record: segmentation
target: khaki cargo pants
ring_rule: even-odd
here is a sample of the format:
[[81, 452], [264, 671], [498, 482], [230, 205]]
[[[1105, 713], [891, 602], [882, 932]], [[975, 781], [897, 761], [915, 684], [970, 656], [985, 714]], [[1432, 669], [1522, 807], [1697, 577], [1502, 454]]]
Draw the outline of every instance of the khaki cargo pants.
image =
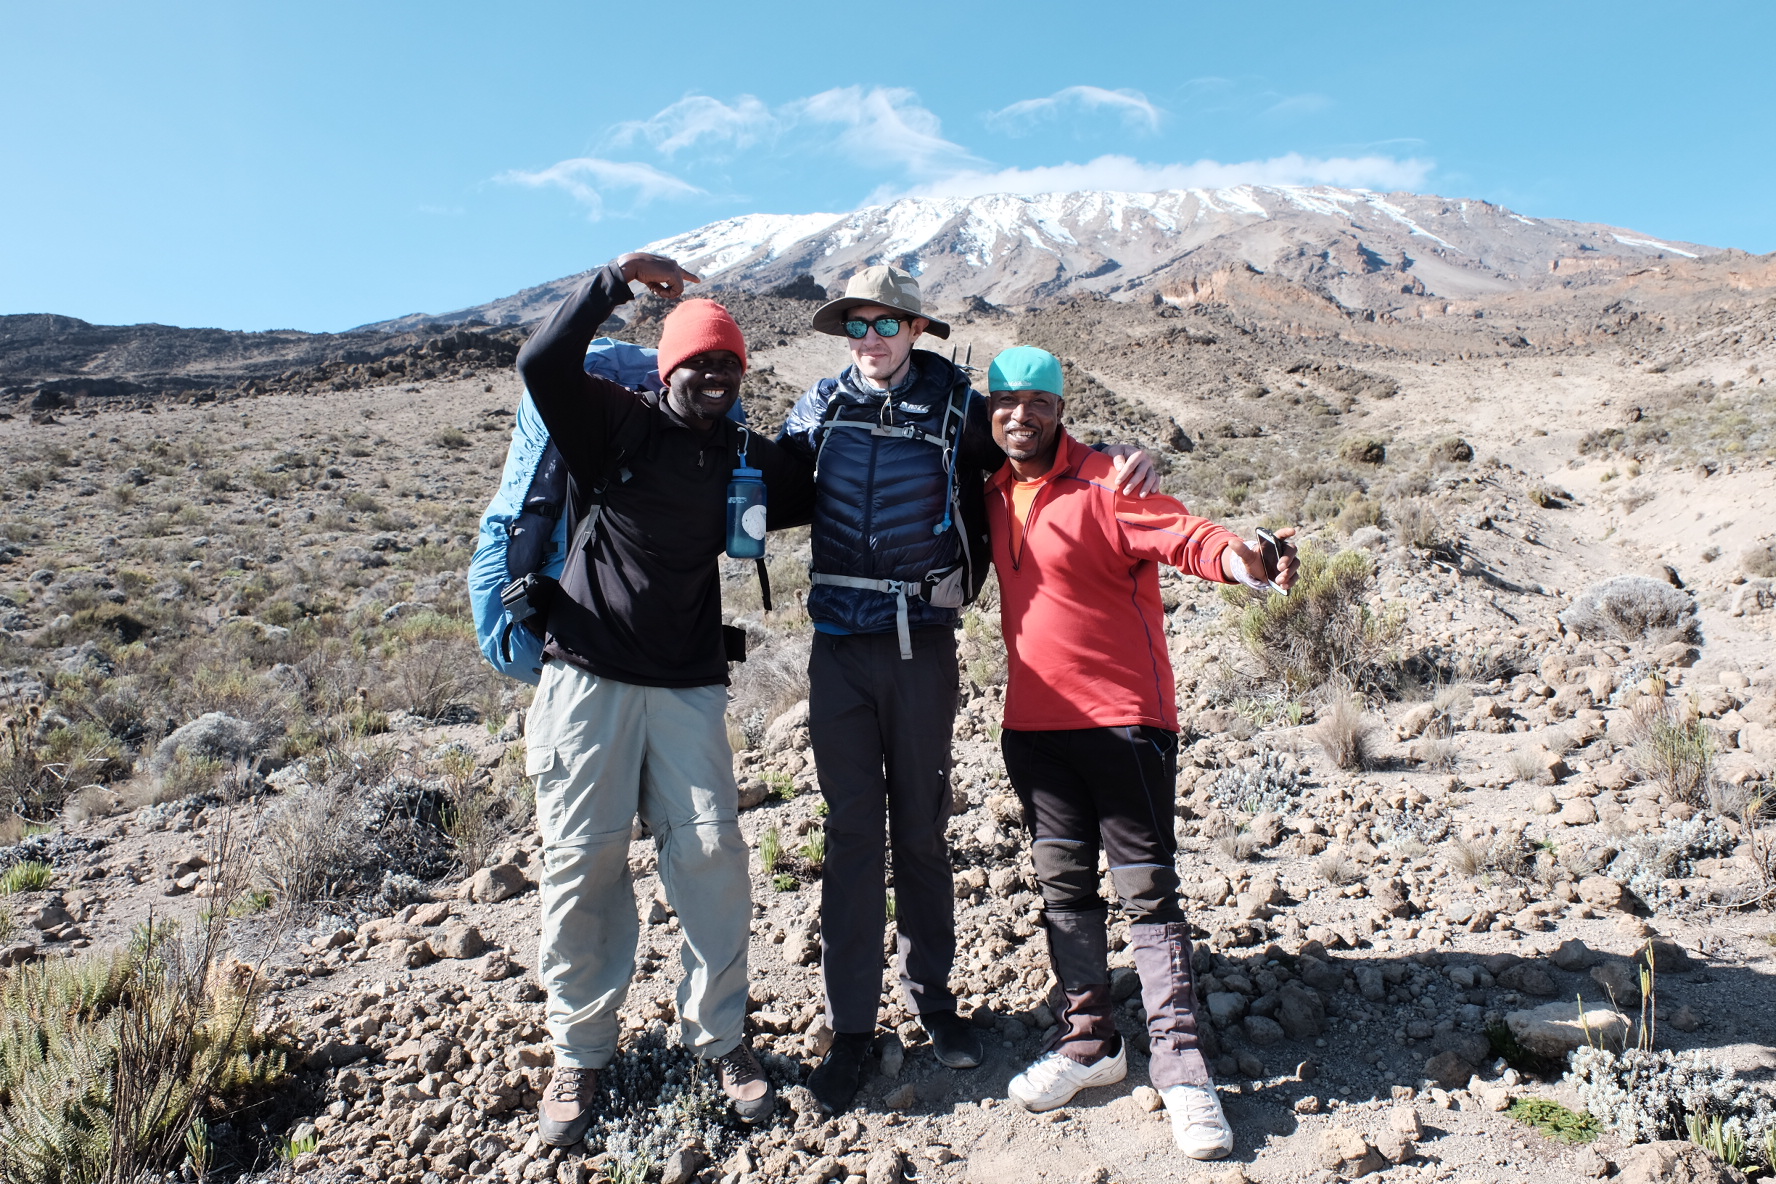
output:
[[548, 995], [546, 1015], [558, 1065], [603, 1069], [618, 1045], [618, 1014], [632, 979], [639, 924], [628, 861], [633, 820], [638, 813], [655, 835], [663, 891], [682, 922], [684, 974], [676, 994], [684, 1044], [703, 1059], [726, 1054], [741, 1040], [748, 984], [747, 953], [751, 912], [746, 848], [737, 823], [737, 794], [725, 724], [726, 690], [720, 686], [674, 689], [631, 685], [600, 677], [558, 660], [547, 661], [527, 724], [527, 773], [536, 777], [537, 813], [543, 844], [539, 973]]

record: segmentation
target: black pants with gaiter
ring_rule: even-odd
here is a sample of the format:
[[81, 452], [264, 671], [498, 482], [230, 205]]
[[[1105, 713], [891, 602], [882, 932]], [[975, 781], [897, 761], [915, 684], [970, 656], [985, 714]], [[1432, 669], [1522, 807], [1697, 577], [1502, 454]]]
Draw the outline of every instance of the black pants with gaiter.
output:
[[954, 631], [926, 628], [912, 633], [912, 659], [902, 659], [897, 635], [815, 635], [810, 662], [810, 734], [822, 793], [828, 805], [821, 910], [822, 966], [829, 1025], [838, 1033], [874, 1033], [881, 995], [886, 898], [885, 853], [892, 851], [900, 984], [909, 1004], [918, 1015], [956, 1009], [949, 983], [955, 945], [953, 882], [946, 835], [951, 809], [951, 741], [959, 690]]
[[1001, 750], [1033, 836], [1032, 856], [1041, 892], [1053, 968], [1066, 1000], [1051, 1048], [1088, 1065], [1120, 1048], [1110, 997], [1107, 937], [1108, 907], [1099, 892], [1099, 856], [1102, 851], [1130, 927], [1130, 939], [1148, 1018], [1151, 1083], [1160, 1090], [1178, 1084], [1206, 1085], [1212, 1082], [1199, 1046], [1187, 924], [1179, 904], [1174, 817], [1177, 734], [1147, 725], [1051, 731], [1003, 731]]

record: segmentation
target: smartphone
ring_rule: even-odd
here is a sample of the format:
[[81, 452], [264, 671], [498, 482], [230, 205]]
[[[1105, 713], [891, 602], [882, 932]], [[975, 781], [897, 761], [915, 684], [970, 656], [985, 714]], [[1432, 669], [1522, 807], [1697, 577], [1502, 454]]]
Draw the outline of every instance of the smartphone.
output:
[[1259, 527], [1255, 532], [1260, 544], [1262, 562], [1265, 566], [1264, 575], [1270, 582], [1271, 588], [1283, 595], [1288, 595], [1287, 590], [1274, 582], [1273, 574], [1279, 571], [1282, 554], [1282, 541], [1270, 531]]

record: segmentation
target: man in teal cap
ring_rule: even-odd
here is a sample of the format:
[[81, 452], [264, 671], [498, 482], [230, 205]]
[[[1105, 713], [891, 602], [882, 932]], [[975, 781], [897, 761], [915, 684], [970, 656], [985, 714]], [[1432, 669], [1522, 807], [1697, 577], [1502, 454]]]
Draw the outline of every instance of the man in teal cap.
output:
[[1161, 1092], [1179, 1148], [1197, 1159], [1219, 1158], [1234, 1142], [1198, 1042], [1188, 925], [1179, 903], [1173, 817], [1179, 727], [1158, 582], [1159, 562], [1206, 580], [1286, 589], [1295, 579], [1293, 548], [1269, 555], [1164, 495], [1133, 497], [1117, 490], [1110, 461], [1072, 438], [1062, 427], [1064, 377], [1059, 361], [1045, 350], [1019, 346], [1002, 352], [990, 365], [988, 408], [993, 436], [1008, 460], [986, 485], [987, 518], [1001, 594], [1001, 624], [1008, 655], [1008, 681], [1001, 740], [1006, 769], [1024, 808], [1058, 993], [1054, 1003], [1060, 1021], [1042, 1056], [1011, 1081], [1008, 1094], [1031, 1111], [1065, 1106], [1079, 1090], [1121, 1082], [1127, 1071], [1126, 1052], [1115, 1022], [1108, 961], [1108, 908], [1099, 891], [1100, 850], [1128, 921], [1128, 936], [1147, 1011], [1151, 1084]]

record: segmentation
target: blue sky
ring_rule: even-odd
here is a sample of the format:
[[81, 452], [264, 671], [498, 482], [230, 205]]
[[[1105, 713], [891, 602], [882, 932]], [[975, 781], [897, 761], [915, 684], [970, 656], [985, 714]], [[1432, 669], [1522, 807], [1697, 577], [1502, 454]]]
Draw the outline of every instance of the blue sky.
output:
[[444, 312], [585, 268], [642, 243], [738, 213], [840, 211], [894, 194], [1238, 183], [1337, 183], [1485, 198], [1529, 215], [1609, 222], [1659, 237], [1776, 251], [1776, 5], [1766, 0], [1670, 3], [1495, 0], [1489, 4], [1161, 3], [623, 3], [35, 3], [7, 0], [0, 10], [0, 313], [59, 312], [97, 322], [334, 330], [415, 311]]

